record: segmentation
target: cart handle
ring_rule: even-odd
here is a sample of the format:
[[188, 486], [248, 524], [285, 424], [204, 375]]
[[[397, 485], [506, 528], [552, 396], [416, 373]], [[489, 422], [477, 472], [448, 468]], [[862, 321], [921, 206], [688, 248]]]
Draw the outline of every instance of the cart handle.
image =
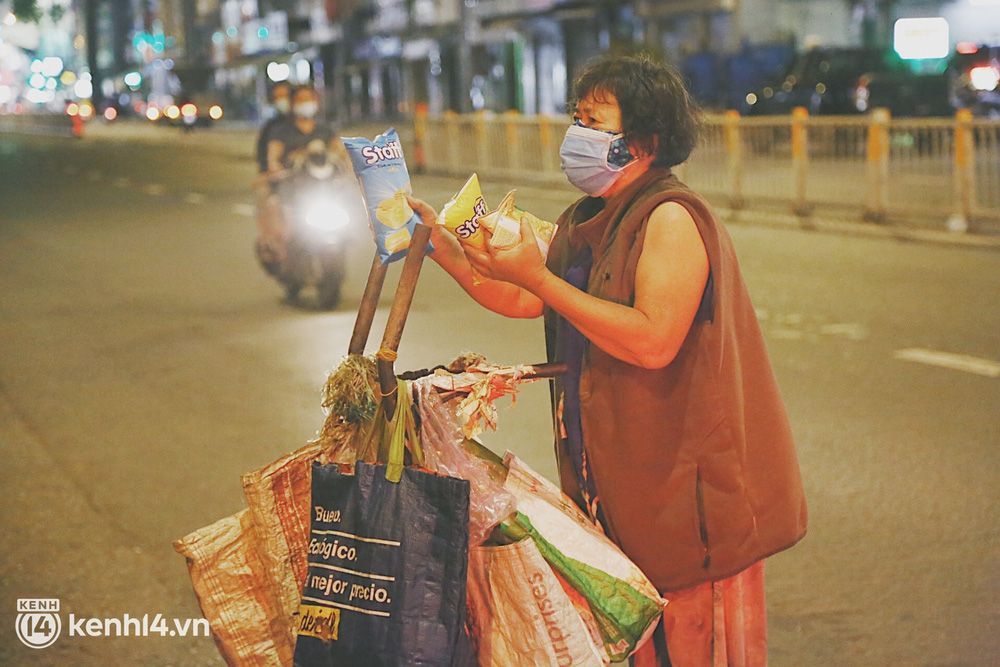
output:
[[394, 370], [394, 363], [404, 327], [412, 301], [432, 230], [430, 226], [418, 222], [415, 226], [405, 259], [387, 322], [383, 339], [376, 357], [379, 383], [382, 402], [386, 414], [393, 414], [396, 404], [397, 379]]

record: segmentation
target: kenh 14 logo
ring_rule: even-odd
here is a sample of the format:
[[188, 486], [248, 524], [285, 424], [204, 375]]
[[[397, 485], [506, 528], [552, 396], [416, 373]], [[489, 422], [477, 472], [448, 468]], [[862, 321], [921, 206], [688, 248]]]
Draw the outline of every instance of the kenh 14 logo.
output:
[[16, 633], [22, 643], [31, 648], [40, 649], [47, 647], [54, 643], [59, 637], [62, 627], [59, 611], [60, 603], [59, 599], [17, 599]]

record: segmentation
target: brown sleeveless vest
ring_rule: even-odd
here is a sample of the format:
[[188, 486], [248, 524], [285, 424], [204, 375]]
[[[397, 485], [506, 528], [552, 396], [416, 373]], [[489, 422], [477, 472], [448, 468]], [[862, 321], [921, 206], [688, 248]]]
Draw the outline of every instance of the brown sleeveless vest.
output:
[[[591, 244], [594, 260], [588, 283], [589, 294], [631, 306], [634, 302], [635, 275], [650, 212], [662, 203], [672, 201], [683, 205], [693, 217], [707, 249], [711, 275], [701, 310], [675, 359], [663, 369], [646, 370], [616, 359], [593, 345], [587, 345], [580, 384], [584, 444], [610, 535], [662, 592], [676, 590], [734, 575], [759, 560], [796, 544], [806, 532], [806, 510], [802, 482], [789, 423], [751, 301], [741, 275], [730, 237], [704, 200], [685, 186], [667, 169], [651, 169], [593, 214], [599, 201], [584, 197], [563, 214], [548, 257], [548, 268], [561, 277], [583, 242]], [[579, 502], [581, 497], [561, 442], [556, 445], [563, 489]], [[546, 307], [546, 340], [550, 358], [554, 355], [557, 314]]]

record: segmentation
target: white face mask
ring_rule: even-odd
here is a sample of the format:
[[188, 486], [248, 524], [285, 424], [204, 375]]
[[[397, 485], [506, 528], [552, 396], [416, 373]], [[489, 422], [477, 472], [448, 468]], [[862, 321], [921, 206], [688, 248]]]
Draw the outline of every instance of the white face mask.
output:
[[300, 118], [312, 118], [316, 116], [318, 112], [318, 103], [313, 101], [307, 102], [300, 102], [293, 107], [293, 113]]
[[277, 112], [281, 114], [288, 114], [291, 108], [290, 100], [286, 98], [280, 98], [273, 101], [273, 106]]
[[622, 176], [626, 168], [635, 161], [622, 134], [588, 127], [578, 122], [568, 128], [563, 142], [560, 148], [561, 166], [568, 179], [575, 187], [592, 196], [599, 197], [608, 191]]

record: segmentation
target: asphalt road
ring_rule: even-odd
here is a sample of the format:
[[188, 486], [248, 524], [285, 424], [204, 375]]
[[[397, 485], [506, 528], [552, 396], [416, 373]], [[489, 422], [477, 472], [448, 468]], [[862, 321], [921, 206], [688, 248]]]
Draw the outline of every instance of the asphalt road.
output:
[[[170, 548], [173, 540], [242, 508], [240, 475], [306, 443], [323, 421], [318, 394], [326, 374], [346, 351], [371, 253], [366, 248], [353, 258], [342, 307], [329, 313], [283, 303], [281, 291], [255, 264], [248, 135], [133, 131], [95, 131], [83, 139], [0, 136], [0, 665], [222, 665], [208, 637], [68, 637], [68, 615], [100, 619], [159, 615], [170, 624], [200, 617], [183, 559]], [[811, 529], [802, 544], [767, 561], [771, 665], [1000, 665], [1000, 290], [1000, 251], [739, 224], [730, 226], [790, 412], [808, 493]], [[397, 369], [424, 368], [473, 349], [502, 364], [541, 361], [544, 354], [540, 322], [506, 320], [480, 310], [429, 261], [424, 268], [400, 349]], [[502, 409], [499, 431], [486, 439], [495, 450], [511, 449], [553, 478], [547, 388], [538, 384], [524, 388], [515, 407]], [[29, 650], [15, 636], [16, 600], [25, 598], [59, 598], [64, 630], [55, 645]], [[520, 205], [551, 219], [573, 198], [572, 190], [487, 182], [488, 202], [518, 185]], [[415, 193], [440, 206], [462, 183], [461, 179], [417, 176]], [[394, 267], [373, 331], [381, 331], [399, 267]]]

